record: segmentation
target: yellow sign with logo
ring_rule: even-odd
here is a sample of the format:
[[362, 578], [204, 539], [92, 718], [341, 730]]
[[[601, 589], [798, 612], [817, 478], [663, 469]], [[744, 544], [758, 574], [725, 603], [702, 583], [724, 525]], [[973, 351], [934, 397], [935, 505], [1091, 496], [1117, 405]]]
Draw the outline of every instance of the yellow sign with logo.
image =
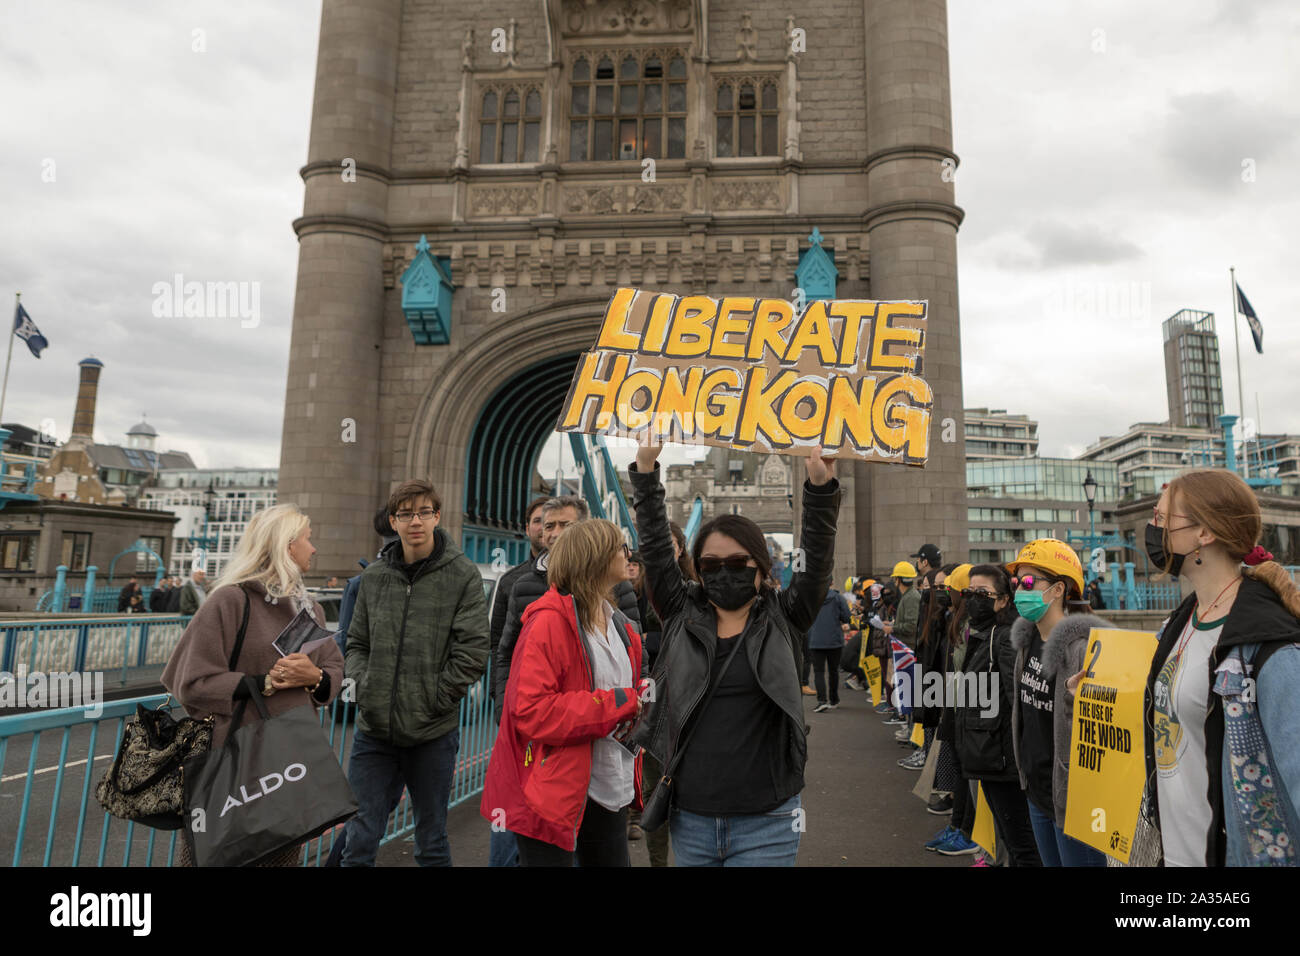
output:
[[[977, 800], [975, 820], [972, 827], [971, 840], [983, 849], [991, 860], [996, 858], [996, 847], [995, 826], [991, 810], [988, 804], [981, 784], [977, 789]], [[964, 781], [960, 785], [966, 785]]]
[[[1156, 645], [1155, 633], [1125, 630], [1092, 629], [1087, 642], [1082, 676], [1074, 696], [1067, 800], [1064, 833], [1127, 864], [1138, 819], [1145, 776], [1143, 717], [1145, 687]], [[1161, 740], [1161, 728], [1156, 726], [1156, 740]]]
[[[884, 701], [883, 684], [883, 675], [880, 660], [877, 656], [863, 653], [860, 658], [860, 664], [868, 676], [868, 684], [871, 692], [873, 706], [878, 707]], [[863, 647], [866, 647], [867, 642], [864, 635]]]

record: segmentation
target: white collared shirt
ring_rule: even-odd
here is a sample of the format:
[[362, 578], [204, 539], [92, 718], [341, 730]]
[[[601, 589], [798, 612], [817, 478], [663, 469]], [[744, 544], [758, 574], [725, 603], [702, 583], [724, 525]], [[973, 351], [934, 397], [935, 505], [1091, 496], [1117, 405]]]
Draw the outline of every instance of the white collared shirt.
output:
[[[593, 742], [592, 769], [588, 792], [589, 797], [604, 808], [615, 812], [632, 803], [634, 795], [634, 756], [620, 743], [612, 738], [612, 734]], [[604, 632], [586, 631], [587, 642], [592, 654], [592, 664], [595, 686], [600, 689], [629, 688], [635, 685], [630, 656], [614, 620], [612, 607], [605, 601], [604, 606], [610, 620]]]

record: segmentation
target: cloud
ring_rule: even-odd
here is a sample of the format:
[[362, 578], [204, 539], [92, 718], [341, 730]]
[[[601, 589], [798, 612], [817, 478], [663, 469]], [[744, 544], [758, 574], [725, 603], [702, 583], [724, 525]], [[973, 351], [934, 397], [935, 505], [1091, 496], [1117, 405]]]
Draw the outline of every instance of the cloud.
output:
[[[1196, 188], [1215, 193], [1239, 186], [1243, 181], [1243, 164], [1280, 166], [1277, 161], [1285, 147], [1294, 142], [1300, 116], [1278, 103], [1258, 104], [1247, 100], [1232, 90], [1221, 89], [1213, 92], [1198, 92], [1169, 96], [1169, 113], [1163, 139], [1163, 154], [1173, 170]], [[1257, 167], [1251, 174], [1258, 176]]]

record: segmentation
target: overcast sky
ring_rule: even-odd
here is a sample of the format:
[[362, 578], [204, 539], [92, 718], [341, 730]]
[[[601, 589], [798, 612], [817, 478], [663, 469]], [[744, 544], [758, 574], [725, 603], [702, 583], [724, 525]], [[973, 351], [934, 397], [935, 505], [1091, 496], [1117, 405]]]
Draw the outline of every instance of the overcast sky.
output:
[[[1300, 287], [1293, 281], [1300, 214], [1300, 59], [1295, 56], [1300, 6], [1288, 0], [1077, 3], [1045, 11], [1041, 2], [953, 0], [949, 12], [958, 202], [967, 212], [958, 240], [965, 403], [1027, 413], [1039, 420], [1043, 455], [1073, 455], [1099, 436], [1167, 417], [1160, 322], [1183, 307], [1214, 311], [1219, 329], [1227, 411], [1238, 410], [1228, 267], [1232, 265], [1265, 326], [1265, 354], [1256, 355], [1243, 324], [1242, 360], [1248, 415], [1260, 397], [1263, 430], [1300, 432], [1296, 358], [1300, 353]], [[0, 296], [22, 291], [24, 304], [51, 344], [38, 362], [17, 342], [3, 419], [36, 426], [51, 417], [61, 440], [69, 433], [80, 358], [93, 354], [104, 362], [96, 425], [97, 440], [115, 443], [144, 412], [161, 435], [159, 447], [187, 450], [200, 465], [277, 465], [297, 255], [291, 222], [301, 211], [321, 2], [51, 2], [0, 10]], [[261, 322], [156, 316], [154, 286], [179, 274], [188, 280], [258, 283]]]

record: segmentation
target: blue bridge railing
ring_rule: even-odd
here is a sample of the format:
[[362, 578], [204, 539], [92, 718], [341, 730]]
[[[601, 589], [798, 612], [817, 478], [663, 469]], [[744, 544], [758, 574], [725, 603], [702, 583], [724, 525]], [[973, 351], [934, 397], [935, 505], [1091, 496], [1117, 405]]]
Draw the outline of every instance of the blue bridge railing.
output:
[[[171, 866], [175, 861], [180, 831], [160, 831], [116, 818], [103, 811], [93, 793], [118, 750], [127, 720], [135, 715], [138, 704], [154, 709], [169, 701], [164, 694], [104, 703], [98, 717], [87, 717], [83, 706], [0, 717], [0, 860], [8, 859], [12, 866]], [[461, 805], [482, 791], [496, 729], [486, 673], [461, 701], [459, 719], [460, 743], [449, 805]], [[341, 763], [346, 767], [356, 705], [337, 698], [329, 708], [320, 710], [320, 723]], [[414, 831], [414, 813], [404, 792], [388, 823], [381, 845], [406, 837]], [[303, 866], [318, 866], [325, 861], [342, 829], [338, 827], [303, 845]]]
[[97, 618], [50, 617], [0, 622], [0, 672], [47, 673], [102, 672], [107, 680], [115, 673], [123, 684], [140, 669], [159, 668], [165, 665], [190, 620], [189, 616], [136, 614]]

